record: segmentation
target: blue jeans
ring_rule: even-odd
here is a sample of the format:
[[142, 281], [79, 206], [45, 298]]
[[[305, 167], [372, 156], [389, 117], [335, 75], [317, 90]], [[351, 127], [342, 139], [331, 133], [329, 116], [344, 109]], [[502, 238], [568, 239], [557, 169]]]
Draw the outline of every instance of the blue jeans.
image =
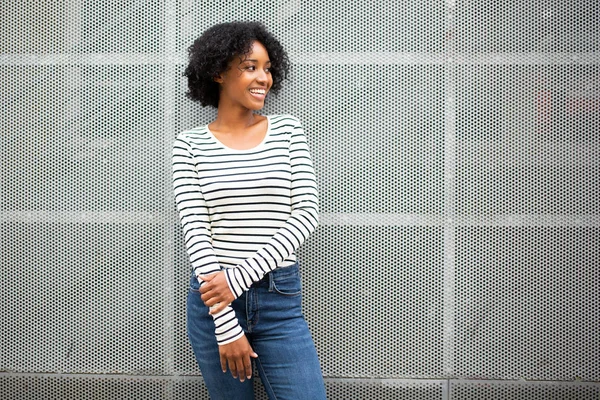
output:
[[[278, 268], [269, 274], [261, 281], [256, 283], [246, 292], [231, 304], [240, 324], [258, 358], [253, 360], [269, 398], [273, 400], [294, 399], [325, 400], [326, 396], [320, 365], [312, 338], [302, 312], [301, 282], [298, 264], [290, 267]], [[233, 378], [230, 372], [223, 373], [221, 369], [218, 348], [214, 334], [214, 322], [200, 297], [198, 280], [192, 275], [190, 281], [190, 288], [187, 299], [187, 332], [198, 364], [212, 400], [249, 400], [254, 399], [252, 379], [242, 382]]]

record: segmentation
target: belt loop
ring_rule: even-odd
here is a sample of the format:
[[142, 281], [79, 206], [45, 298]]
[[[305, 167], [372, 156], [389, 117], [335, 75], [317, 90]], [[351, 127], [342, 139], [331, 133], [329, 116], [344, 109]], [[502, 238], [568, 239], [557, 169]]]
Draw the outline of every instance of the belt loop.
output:
[[269, 283], [269, 292], [272, 292], [274, 289], [274, 280], [272, 270], [271, 272], [267, 274], [268, 279]]

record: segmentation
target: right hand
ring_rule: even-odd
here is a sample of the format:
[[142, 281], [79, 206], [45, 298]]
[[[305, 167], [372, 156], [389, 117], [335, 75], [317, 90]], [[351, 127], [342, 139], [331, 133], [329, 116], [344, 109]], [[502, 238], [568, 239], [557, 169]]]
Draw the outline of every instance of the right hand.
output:
[[227, 307], [235, 298], [228, 286], [225, 273], [221, 271], [221, 272], [199, 277], [205, 282], [200, 286], [201, 299], [210, 310], [209, 313], [213, 315], [217, 314]]
[[251, 347], [246, 336], [245, 335], [233, 342], [219, 346], [220, 361], [223, 373], [225, 373], [228, 366], [234, 379], [238, 379], [242, 382], [252, 377], [252, 365], [250, 357], [257, 358], [258, 356]]

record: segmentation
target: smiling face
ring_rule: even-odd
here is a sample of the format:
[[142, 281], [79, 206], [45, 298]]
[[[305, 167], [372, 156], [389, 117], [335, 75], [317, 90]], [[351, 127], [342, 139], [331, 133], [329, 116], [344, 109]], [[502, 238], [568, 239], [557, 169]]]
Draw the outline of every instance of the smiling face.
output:
[[254, 41], [248, 54], [233, 59], [229, 66], [228, 70], [220, 74], [215, 80], [221, 87], [218, 108], [240, 108], [244, 110], [258, 110], [262, 108], [267, 94], [273, 83], [273, 81], [270, 71], [271, 64], [267, 50], [260, 42]]

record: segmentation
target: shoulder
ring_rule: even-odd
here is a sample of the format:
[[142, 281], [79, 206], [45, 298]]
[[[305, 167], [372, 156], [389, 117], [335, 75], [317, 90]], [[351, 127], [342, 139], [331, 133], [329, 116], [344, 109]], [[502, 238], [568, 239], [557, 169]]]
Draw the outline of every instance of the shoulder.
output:
[[207, 136], [208, 132], [207, 125], [203, 126], [186, 130], [178, 134], [177, 139], [183, 141], [188, 142], [191, 140], [202, 140]]
[[271, 128], [283, 127], [287, 126], [288, 127], [296, 127], [301, 126], [300, 120], [296, 117], [292, 115], [286, 114], [279, 115], [272, 115], [268, 116], [271, 124]]
[[183, 131], [184, 132], [179, 133], [175, 140], [175, 145], [180, 144], [184, 144], [192, 148], [200, 149], [214, 146], [215, 142], [208, 130], [207, 125], [199, 127]]

